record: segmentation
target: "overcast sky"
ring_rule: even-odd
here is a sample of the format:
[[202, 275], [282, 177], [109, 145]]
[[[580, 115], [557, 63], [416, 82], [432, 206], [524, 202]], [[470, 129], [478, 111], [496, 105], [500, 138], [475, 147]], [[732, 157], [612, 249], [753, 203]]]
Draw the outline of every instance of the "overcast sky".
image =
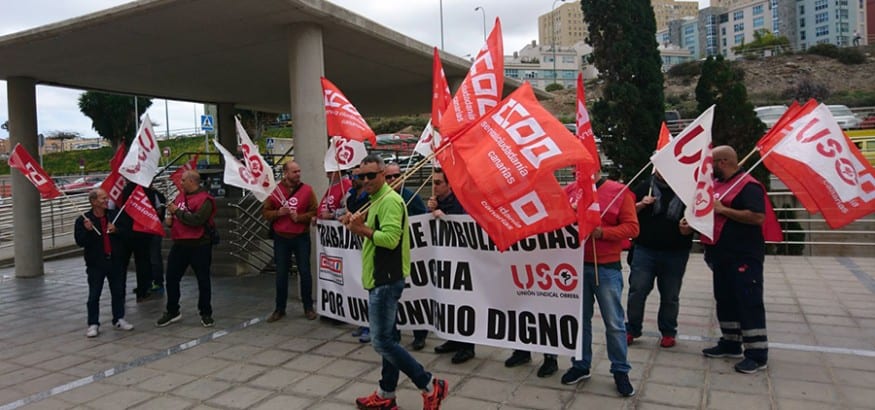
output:
[[[537, 38], [537, 16], [549, 12], [554, 2], [550, 0], [443, 0], [444, 42], [446, 51], [461, 57], [479, 50], [483, 42], [483, 14], [474, 8], [482, 5], [489, 28], [496, 15], [502, 19], [505, 52], [509, 54]], [[424, 43], [441, 47], [440, 14], [441, 0], [333, 0], [332, 2]], [[126, 3], [126, 0], [0, 0], [0, 36], [86, 14]], [[37, 86], [38, 132], [45, 134], [55, 131], [75, 131], [86, 137], [97, 137], [89, 119], [79, 112], [76, 99], [83, 91], [55, 87]], [[191, 132], [203, 111], [200, 105], [170, 101], [167, 105], [169, 109], [169, 126], [171, 131], [187, 129]], [[165, 100], [155, 99], [148, 112], [153, 121], [163, 124], [154, 131], [163, 135], [165, 125]], [[6, 81], [0, 81], [0, 123], [8, 119]], [[8, 138], [6, 131], [0, 129], [0, 138]], [[699, 0], [700, 7], [704, 7], [709, 0]]]

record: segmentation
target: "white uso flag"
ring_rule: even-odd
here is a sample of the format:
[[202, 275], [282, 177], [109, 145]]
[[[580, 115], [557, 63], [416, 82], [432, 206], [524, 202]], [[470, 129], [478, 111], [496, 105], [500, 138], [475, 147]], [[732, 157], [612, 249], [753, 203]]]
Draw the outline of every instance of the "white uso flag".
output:
[[711, 148], [714, 106], [712, 106], [665, 146], [651, 157], [653, 164], [682, 202], [686, 205], [685, 216], [690, 226], [701, 234], [709, 238], [713, 237], [714, 216], [713, 167]]
[[254, 177], [250, 169], [238, 160], [214, 139], [214, 144], [218, 151], [222, 153], [225, 161], [224, 177], [223, 180], [225, 184], [234, 186], [251, 191], [258, 200], [263, 202], [268, 197], [275, 187], [274, 185], [265, 186]]
[[144, 187], [149, 187], [153, 179], [156, 174], [161, 153], [156, 140], [151, 121], [147, 113], [141, 124], [136, 137], [131, 146], [120, 167], [119, 172], [122, 176], [128, 180]]
[[324, 159], [324, 167], [326, 172], [345, 170], [352, 168], [359, 164], [367, 155], [367, 151], [363, 142], [350, 139], [340, 136], [332, 137]]

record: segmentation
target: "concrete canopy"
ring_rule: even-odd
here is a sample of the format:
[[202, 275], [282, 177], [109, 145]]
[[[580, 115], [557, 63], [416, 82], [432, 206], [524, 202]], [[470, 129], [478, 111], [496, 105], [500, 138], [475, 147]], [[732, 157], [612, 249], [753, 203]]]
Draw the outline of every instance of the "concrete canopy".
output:
[[[41, 84], [123, 93], [197, 102], [230, 103], [238, 107], [278, 113], [290, 111], [288, 60], [288, 29], [298, 24], [318, 24], [323, 32], [325, 75], [342, 89], [363, 115], [413, 114], [430, 112], [432, 47], [412, 39], [328, 2], [317, 0], [142, 0], [110, 9], [0, 38], [0, 78], [29, 77]], [[444, 69], [450, 82], [464, 78], [470, 65], [470, 61], [443, 53]], [[516, 88], [518, 82], [506, 78], [506, 93]], [[546, 97], [547, 93], [537, 90], [539, 97]]]

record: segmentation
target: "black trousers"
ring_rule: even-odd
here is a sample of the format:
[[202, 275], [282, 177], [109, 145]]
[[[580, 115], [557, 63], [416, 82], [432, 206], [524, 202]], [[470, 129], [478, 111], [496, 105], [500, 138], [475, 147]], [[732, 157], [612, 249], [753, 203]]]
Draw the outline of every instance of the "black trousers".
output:
[[126, 283], [128, 264], [133, 253], [136, 272], [136, 297], [141, 298], [147, 296], [151, 287], [152, 281], [151, 246], [152, 240], [152, 236], [124, 235], [121, 239], [121, 245], [114, 254], [121, 266], [123, 278]]
[[212, 316], [211, 299], [211, 283], [210, 272], [212, 245], [208, 243], [203, 245], [189, 246], [174, 244], [171, 248], [168, 256], [165, 288], [167, 297], [166, 308], [168, 313], [174, 314], [180, 312], [180, 283], [186, 269], [191, 266], [196, 276], [199, 294], [198, 299], [198, 307], [200, 315]]

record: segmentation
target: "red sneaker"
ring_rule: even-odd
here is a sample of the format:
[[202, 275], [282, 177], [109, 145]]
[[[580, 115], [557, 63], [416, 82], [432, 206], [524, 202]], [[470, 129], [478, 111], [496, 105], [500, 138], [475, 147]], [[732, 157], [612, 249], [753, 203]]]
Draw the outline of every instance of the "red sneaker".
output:
[[660, 340], [660, 346], [664, 348], [669, 348], [675, 346], [676, 342], [676, 338], [672, 336], [663, 336]]
[[442, 400], [448, 396], [448, 383], [444, 380], [435, 378], [433, 381], [433, 388], [431, 393], [422, 393], [423, 401], [423, 410], [439, 410]]
[[371, 395], [357, 398], [356, 401], [357, 408], [361, 410], [398, 410], [395, 398], [388, 399], [380, 397], [377, 391], [374, 391]]
[[634, 338], [631, 334], [627, 333], [626, 339], [627, 343], [627, 346], [631, 345], [633, 342]]

